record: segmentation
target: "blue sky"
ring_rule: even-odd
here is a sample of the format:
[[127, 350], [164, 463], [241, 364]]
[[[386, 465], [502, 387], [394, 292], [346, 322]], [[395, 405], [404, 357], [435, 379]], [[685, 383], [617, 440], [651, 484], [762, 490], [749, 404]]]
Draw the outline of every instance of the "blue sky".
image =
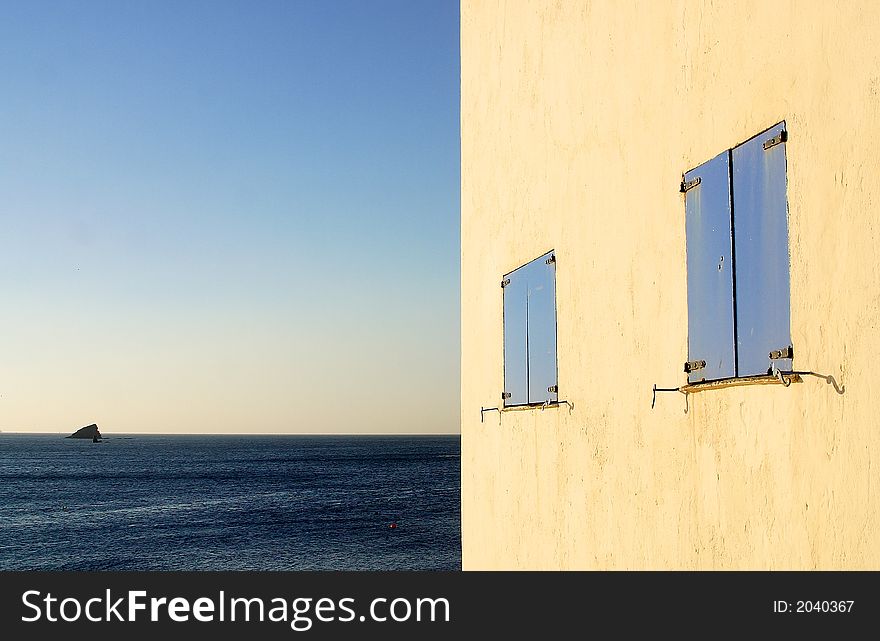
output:
[[96, 421], [106, 432], [456, 432], [459, 420], [459, 86], [457, 1], [325, 1], [271, 2], [1, 2], [0, 9], [0, 284], [5, 310], [0, 319], [0, 430], [65, 430]]

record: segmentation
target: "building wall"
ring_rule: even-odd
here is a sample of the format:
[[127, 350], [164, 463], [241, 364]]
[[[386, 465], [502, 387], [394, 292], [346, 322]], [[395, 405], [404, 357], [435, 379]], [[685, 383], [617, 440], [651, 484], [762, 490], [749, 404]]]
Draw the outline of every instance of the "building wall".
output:
[[[872, 367], [880, 355], [880, 162], [880, 3], [817, 1], [542, 2], [527, 0], [461, 0], [462, 302], [462, 498], [464, 569], [503, 568], [820, 568], [880, 568], [880, 394]], [[689, 412], [681, 394], [659, 395], [652, 411], [651, 388], [684, 385], [688, 330], [684, 196], [677, 191], [682, 173], [782, 120], [787, 122], [792, 335], [796, 367], [831, 375], [845, 387], [842, 395], [818, 378], [791, 385], [741, 386], [689, 395]], [[502, 274], [554, 248], [556, 254], [559, 396], [575, 406], [488, 413], [482, 423], [480, 408], [499, 406], [503, 382]]]

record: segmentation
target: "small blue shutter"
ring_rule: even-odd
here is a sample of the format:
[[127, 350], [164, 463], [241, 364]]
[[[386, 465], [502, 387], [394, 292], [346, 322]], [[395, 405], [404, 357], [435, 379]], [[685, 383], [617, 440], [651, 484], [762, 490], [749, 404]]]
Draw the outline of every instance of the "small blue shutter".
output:
[[688, 376], [689, 383], [735, 377], [733, 278], [729, 165], [729, 153], [726, 151], [684, 175], [685, 184], [699, 179], [699, 183], [687, 189], [685, 196], [686, 204], [687, 280], [688, 302], [688, 362], [705, 361], [705, 367], [691, 371]]
[[557, 375], [555, 269], [555, 257], [552, 251], [524, 266], [528, 282], [527, 306], [528, 316], [528, 346], [529, 404], [557, 401]]
[[503, 276], [504, 288], [503, 300], [504, 316], [504, 403], [506, 407], [539, 403], [558, 400], [557, 382], [555, 268], [555, 257], [552, 251]]
[[733, 191], [736, 264], [736, 309], [739, 376], [766, 375], [774, 361], [778, 369], [789, 370], [792, 366], [791, 359], [770, 360], [768, 353], [791, 346], [789, 261], [786, 181], [785, 122], [782, 122], [732, 150], [733, 164]]
[[503, 302], [504, 366], [504, 406], [524, 405], [528, 403], [527, 350], [527, 281], [520, 269], [504, 276]]

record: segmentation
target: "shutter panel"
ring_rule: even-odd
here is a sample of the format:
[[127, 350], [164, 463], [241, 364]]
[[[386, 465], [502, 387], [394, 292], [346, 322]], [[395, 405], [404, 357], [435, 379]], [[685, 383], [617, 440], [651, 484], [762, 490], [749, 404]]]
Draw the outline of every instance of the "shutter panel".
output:
[[791, 346], [789, 260], [786, 182], [786, 134], [783, 122], [733, 149], [733, 210], [736, 263], [736, 309], [739, 376], [766, 375], [774, 362], [779, 369], [789, 370], [793, 367], [791, 358], [771, 360], [768, 353]]
[[503, 291], [504, 391], [506, 397], [502, 400], [505, 407], [528, 404], [527, 343], [527, 282], [520, 269], [504, 276], [505, 285]]
[[555, 274], [555, 255], [550, 252], [526, 265], [528, 284], [527, 300], [528, 320], [528, 347], [529, 403], [534, 404], [558, 400], [557, 385], [557, 356]]
[[[684, 178], [686, 215], [688, 318], [688, 362], [705, 361], [705, 366], [689, 371], [688, 382], [728, 378], [736, 376], [734, 336], [733, 257], [731, 228], [730, 167], [729, 152], [725, 152], [687, 173]], [[699, 182], [687, 188], [688, 183], [693, 184], [699, 177]]]

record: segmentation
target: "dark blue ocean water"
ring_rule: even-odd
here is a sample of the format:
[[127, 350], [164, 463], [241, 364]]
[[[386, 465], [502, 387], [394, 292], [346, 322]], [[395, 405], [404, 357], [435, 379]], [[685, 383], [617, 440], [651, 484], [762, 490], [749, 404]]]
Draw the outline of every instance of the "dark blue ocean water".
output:
[[0, 435], [0, 569], [127, 570], [205, 570], [398, 569], [441, 570], [460, 569], [460, 437], [143, 436], [113, 437], [100, 444], [53, 435]]

